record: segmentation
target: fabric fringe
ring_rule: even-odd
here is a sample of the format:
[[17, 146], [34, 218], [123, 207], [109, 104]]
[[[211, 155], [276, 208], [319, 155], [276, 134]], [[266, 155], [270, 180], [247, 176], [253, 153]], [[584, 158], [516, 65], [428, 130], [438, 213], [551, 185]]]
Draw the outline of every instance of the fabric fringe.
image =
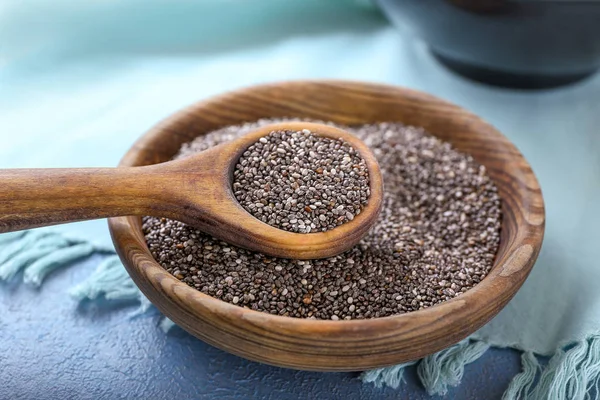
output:
[[40, 286], [45, 277], [51, 272], [57, 269], [68, 265], [75, 261], [89, 256], [94, 252], [94, 248], [92, 245], [85, 243], [75, 244], [56, 250], [39, 259], [26, 268], [24, 272], [24, 282], [36, 286]]
[[430, 395], [446, 395], [449, 386], [457, 386], [460, 382], [464, 373], [464, 369], [466, 365], [473, 362], [482, 356], [488, 350], [489, 346], [483, 342], [466, 340], [453, 346], [423, 359], [419, 364], [417, 370], [419, 378]]
[[416, 364], [416, 361], [405, 363], [390, 367], [376, 369], [363, 372], [360, 378], [364, 383], [372, 383], [379, 388], [386, 386], [396, 389], [404, 382], [404, 372], [406, 367]]
[[504, 395], [502, 400], [518, 400], [522, 399], [541, 400], [549, 399], [558, 400], [580, 400], [591, 399], [593, 393], [597, 399], [600, 395], [598, 391], [600, 383], [600, 336], [595, 335], [585, 340], [578, 342], [564, 350], [558, 350], [552, 357], [545, 368], [541, 368], [533, 353], [523, 353], [522, 362], [523, 371], [514, 377]]
[[68, 242], [62, 237], [51, 235], [47, 235], [34, 242], [34, 246], [27, 247], [27, 243], [25, 243], [25, 248], [21, 247], [24, 243], [20, 243], [8, 249], [5, 257], [9, 257], [6, 262], [0, 265], [0, 280], [7, 280], [11, 279], [19, 272], [29, 265], [57, 250], [68, 246]]
[[6, 281], [14, 278], [18, 273], [23, 272], [23, 281], [36, 286], [40, 286], [47, 275], [53, 271], [67, 266], [78, 260], [89, 256], [95, 253], [112, 253], [113, 255], [105, 259], [89, 279], [71, 290], [72, 296], [80, 300], [87, 298], [93, 299], [103, 294], [109, 299], [135, 298], [139, 297], [139, 291], [127, 274], [114, 251], [83, 241], [69, 240], [57, 232], [32, 230], [0, 234], [0, 281]]
[[[104, 259], [88, 279], [71, 289], [69, 293], [73, 298], [79, 301], [88, 300], [94, 300], [100, 297], [103, 297], [108, 300], [133, 300], [137, 301], [141, 304], [138, 309], [130, 315], [130, 319], [144, 314], [151, 308], [152, 304], [142, 293], [137, 287], [131, 279], [122, 264], [118, 256], [114, 255]], [[165, 321], [160, 321], [161, 329], [166, 332], [162, 325]]]
[[[524, 352], [521, 357], [522, 371], [513, 378], [503, 396], [503, 400], [585, 400], [600, 397], [600, 335], [596, 335], [556, 352], [544, 368], [532, 352]], [[362, 382], [374, 384], [378, 387], [386, 386], [397, 388], [402, 384], [404, 371], [407, 366], [417, 363], [417, 372], [421, 382], [430, 395], [446, 395], [449, 387], [458, 385], [462, 378], [465, 366], [479, 358], [488, 350], [489, 346], [483, 342], [466, 340], [419, 361], [364, 372], [361, 376]]]
[[21, 235], [11, 235], [6, 238], [3, 238], [3, 246], [0, 250], [0, 265], [2, 265], [15, 256], [37, 247], [36, 242], [48, 235], [47, 233], [33, 232], [28, 232]]
[[446, 394], [449, 386], [455, 386], [459, 384], [462, 378], [465, 366], [479, 358], [488, 350], [489, 346], [482, 342], [466, 340], [421, 360], [402, 364], [390, 367], [377, 369], [364, 372], [361, 376], [362, 381], [366, 383], [374, 383], [377, 387], [388, 386], [394, 388], [398, 388], [404, 381], [403, 377], [405, 368], [411, 365], [418, 364], [417, 371], [420, 380], [430, 395], [439, 394]]
[[138, 288], [133, 282], [122, 265], [118, 256], [109, 256], [102, 261], [88, 279], [71, 289], [69, 293], [72, 297], [80, 301], [86, 299], [93, 300], [102, 296], [109, 300], [128, 300], [133, 299], [138, 300], [141, 294]]
[[530, 399], [582, 400], [591, 398], [591, 389], [594, 388], [596, 397], [600, 395], [598, 391], [600, 376], [600, 336], [594, 335], [588, 339], [578, 342], [564, 350], [557, 351], [543, 370], [536, 385], [521, 398]]
[[[33, 230], [0, 234], [0, 281], [6, 281], [14, 278], [18, 273], [23, 272], [23, 282], [39, 287], [47, 275], [53, 271], [67, 266], [78, 260], [89, 256], [95, 253], [109, 253], [106, 248], [96, 246], [86, 241], [69, 240], [59, 233], [45, 230]], [[112, 256], [107, 260], [113, 267], [112, 271], [120, 272], [121, 280], [118, 284], [118, 288], [113, 288], [113, 292], [127, 284], [132, 287], [136, 287], [125, 272], [122, 266], [118, 268], [115, 261], [116, 257]], [[80, 296], [85, 296], [84, 287], [80, 287], [78, 292]], [[97, 285], [105, 285], [101, 288], [108, 288], [108, 282], [102, 281]], [[102, 277], [101, 273], [95, 277]]]
[[[95, 253], [108, 254], [88, 279], [71, 289], [68, 293], [75, 299], [81, 301], [85, 299], [93, 300], [102, 296], [108, 300], [137, 300], [140, 304], [139, 309], [130, 316], [134, 317], [143, 314], [153, 306], [132, 281], [113, 249], [83, 241], [69, 240], [57, 232], [33, 230], [7, 233], [0, 235], [0, 281], [6, 281], [14, 278], [19, 272], [23, 271], [23, 282], [39, 287], [47, 275], [53, 271], [70, 265], [75, 261], [89, 256]], [[169, 322], [161, 321], [162, 330], [170, 329]]]
[[510, 383], [502, 398], [504, 400], [516, 400], [525, 398], [530, 393], [531, 388], [540, 369], [540, 366], [538, 361], [534, 354], [530, 352], [524, 352], [521, 357], [522, 372], [515, 376]]

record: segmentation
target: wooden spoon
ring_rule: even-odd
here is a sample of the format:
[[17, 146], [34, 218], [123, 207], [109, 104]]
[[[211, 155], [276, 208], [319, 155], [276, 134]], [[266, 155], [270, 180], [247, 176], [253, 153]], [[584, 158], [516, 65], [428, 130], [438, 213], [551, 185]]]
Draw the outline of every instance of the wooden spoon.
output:
[[[278, 257], [301, 259], [323, 258], [338, 254], [354, 246], [374, 223], [381, 209], [382, 197], [382, 179], [377, 161], [367, 146], [354, 136], [342, 130], [322, 124], [304, 123], [285, 123], [262, 127], [235, 140], [212, 148], [187, 158], [143, 167], [64, 169], [18, 169], [0, 170], [0, 232], [14, 231], [69, 222], [128, 215], [164, 217], [181, 221], [234, 245]], [[242, 153], [259, 139], [276, 130], [297, 130], [308, 129], [321, 137], [342, 138], [353, 146], [366, 162], [370, 180], [370, 199], [362, 212], [352, 220], [329, 231], [305, 234], [288, 232], [261, 222], [242, 208], [232, 193], [232, 177], [235, 166]]]

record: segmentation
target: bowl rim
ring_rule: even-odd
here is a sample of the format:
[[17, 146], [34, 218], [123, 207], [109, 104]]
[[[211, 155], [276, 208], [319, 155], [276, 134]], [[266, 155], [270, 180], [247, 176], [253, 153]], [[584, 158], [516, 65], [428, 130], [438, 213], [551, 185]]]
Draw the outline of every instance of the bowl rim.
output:
[[[307, 84], [339, 86], [374, 91], [380, 91], [418, 97], [442, 106], [448, 110], [462, 113], [488, 127], [489, 132], [506, 142], [512, 157], [524, 174], [530, 198], [524, 209], [526, 224], [518, 224], [518, 241], [528, 238], [528, 244], [517, 246], [502, 265], [496, 265], [498, 253], [491, 271], [480, 283], [457, 297], [421, 310], [384, 317], [355, 320], [329, 320], [309, 319], [281, 316], [244, 308], [212, 297], [180, 281], [167, 272], [152, 256], [141, 233], [141, 219], [137, 217], [118, 217], [109, 219], [109, 226], [115, 247], [129, 274], [140, 289], [152, 301], [155, 296], [169, 296], [156, 281], [164, 279], [177, 293], [177, 297], [186, 299], [187, 312], [192, 314], [209, 312], [218, 315], [245, 319], [256, 325], [266, 324], [286, 330], [307, 333], [328, 331], [340, 336], [354, 337], [368, 332], [373, 334], [395, 329], [402, 325], [413, 326], [417, 319], [424, 321], [440, 320], [467, 301], [475, 305], [479, 300], [487, 304], [490, 300], [486, 293], [490, 290], [499, 293], [508, 293], [508, 299], [497, 300], [505, 304], [512, 298], [531, 270], [539, 253], [543, 239], [545, 222], [544, 203], [540, 187], [530, 166], [515, 146], [498, 131], [475, 115], [463, 108], [428, 94], [401, 87], [366, 82], [335, 80], [303, 80], [270, 83], [251, 86], [227, 92], [192, 104], [164, 119], [139, 138], [122, 159], [118, 166], [143, 165], [136, 161], [138, 154], [164, 133], [164, 127], [172, 122], [189, 115], [191, 111], [226, 102], [232, 98], [270, 87], [295, 87]], [[486, 320], [472, 326], [469, 331], [473, 332], [491, 319], [493, 315]], [[156, 302], [152, 302], [169, 318], [169, 311]], [[135, 247], [135, 256], [128, 255], [125, 246]], [[519, 276], [518, 282], [508, 278], [515, 274]], [[242, 352], [237, 354], [250, 358]], [[139, 245], [140, 239], [145, 245]]]

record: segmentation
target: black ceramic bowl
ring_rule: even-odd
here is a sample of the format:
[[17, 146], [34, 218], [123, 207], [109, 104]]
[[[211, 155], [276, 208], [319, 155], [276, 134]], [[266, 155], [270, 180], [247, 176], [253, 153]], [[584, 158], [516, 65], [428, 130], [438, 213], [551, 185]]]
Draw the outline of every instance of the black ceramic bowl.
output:
[[600, 0], [563, 0], [559, 1], [537, 0], [377, 0], [378, 4], [394, 24], [406, 26], [427, 42], [436, 58], [456, 72], [476, 80], [500, 86], [524, 88], [541, 88], [557, 86], [577, 81], [594, 73], [600, 66]]

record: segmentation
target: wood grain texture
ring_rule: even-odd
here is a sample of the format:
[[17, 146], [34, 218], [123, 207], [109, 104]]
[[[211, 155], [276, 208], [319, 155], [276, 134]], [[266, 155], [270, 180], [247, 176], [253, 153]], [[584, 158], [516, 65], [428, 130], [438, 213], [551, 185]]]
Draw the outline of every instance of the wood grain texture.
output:
[[[302, 259], [325, 258], [344, 252], [359, 242], [376, 220], [381, 208], [383, 194], [381, 173], [375, 157], [364, 143], [349, 133], [331, 126], [308, 123], [285, 123], [261, 127], [237, 139], [184, 159], [154, 165], [96, 169], [24, 169], [0, 170], [0, 232], [14, 231], [68, 222], [119, 216], [150, 216], [166, 217], [184, 222], [223, 240], [241, 247], [278, 257]], [[369, 172], [371, 194], [368, 203], [354, 219], [329, 231], [306, 234], [284, 231], [262, 222], [247, 212], [236, 200], [232, 190], [233, 171], [242, 154], [248, 147], [273, 131], [288, 130], [297, 131], [308, 129], [320, 136], [348, 141], [362, 156]]]
[[145, 244], [139, 218], [116, 218], [109, 221], [115, 245], [132, 278], [149, 299], [168, 317], [192, 334], [213, 345], [246, 358], [275, 365], [299, 369], [329, 371], [361, 370], [396, 364], [429, 355], [463, 339], [487, 322], [505, 306], [526, 279], [540, 251], [544, 230], [544, 203], [538, 183], [528, 163], [514, 146], [494, 128], [466, 110], [432, 96], [411, 90], [381, 85], [339, 81], [304, 81], [257, 86], [230, 93], [195, 104], [165, 120], [143, 136], [124, 157], [121, 166], [145, 165], [169, 160], [183, 143], [214, 129], [266, 117], [299, 117], [332, 121], [342, 124], [359, 124], [383, 121], [395, 121], [422, 127], [461, 151], [471, 154], [478, 162], [486, 166], [489, 174], [498, 187], [503, 211], [500, 246], [492, 271], [480, 284], [457, 298], [421, 311], [370, 320], [336, 321], [308, 320], [277, 316], [241, 308], [212, 298], [180, 282], [164, 270], [152, 257]]

